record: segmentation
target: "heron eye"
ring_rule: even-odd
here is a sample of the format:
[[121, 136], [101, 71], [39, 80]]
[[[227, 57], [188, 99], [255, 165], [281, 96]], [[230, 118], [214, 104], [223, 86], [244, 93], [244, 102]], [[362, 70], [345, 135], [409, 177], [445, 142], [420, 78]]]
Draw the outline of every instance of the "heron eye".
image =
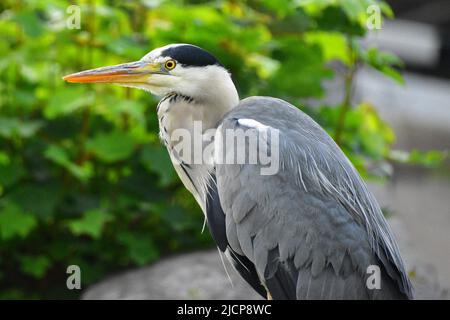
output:
[[167, 70], [171, 70], [175, 68], [176, 64], [175, 60], [169, 60], [165, 62], [165, 67]]

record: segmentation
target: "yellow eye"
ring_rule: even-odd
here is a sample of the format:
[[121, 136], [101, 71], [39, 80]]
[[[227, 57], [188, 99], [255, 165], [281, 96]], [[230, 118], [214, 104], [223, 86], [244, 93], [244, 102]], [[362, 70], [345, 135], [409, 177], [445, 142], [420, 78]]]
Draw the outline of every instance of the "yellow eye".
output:
[[171, 70], [175, 68], [176, 64], [175, 60], [169, 60], [165, 62], [165, 67], [167, 70]]

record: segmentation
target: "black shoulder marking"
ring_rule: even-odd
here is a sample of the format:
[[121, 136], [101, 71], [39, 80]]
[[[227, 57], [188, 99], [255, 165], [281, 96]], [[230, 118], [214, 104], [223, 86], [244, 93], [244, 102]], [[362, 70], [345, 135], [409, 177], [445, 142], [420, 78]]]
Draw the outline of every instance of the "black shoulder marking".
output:
[[230, 248], [229, 249], [230, 257], [235, 268], [246, 282], [259, 294], [264, 298], [267, 299], [267, 291], [261, 283], [257, 274], [256, 268], [252, 262], [246, 257], [238, 254]]
[[161, 52], [161, 56], [171, 57], [181, 64], [187, 66], [201, 66], [216, 65], [223, 66], [212, 54], [205, 50], [199, 47], [192, 45], [185, 44], [187, 45], [183, 45], [173, 46], [168, 48]]
[[210, 230], [211, 234], [213, 238], [220, 250], [224, 252], [228, 246], [228, 242], [226, 237], [226, 233], [225, 214], [221, 206], [217, 188], [215, 176], [213, 176], [209, 184], [206, 200], [206, 211], [208, 226]]

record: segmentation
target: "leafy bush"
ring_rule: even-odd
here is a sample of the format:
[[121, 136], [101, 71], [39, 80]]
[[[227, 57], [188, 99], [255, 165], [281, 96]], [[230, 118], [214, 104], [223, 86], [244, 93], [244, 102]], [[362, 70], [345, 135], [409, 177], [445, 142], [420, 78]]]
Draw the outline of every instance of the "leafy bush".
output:
[[[86, 86], [68, 85], [61, 80], [62, 75], [89, 68], [136, 60], [153, 48], [173, 42], [193, 43], [214, 52], [231, 71], [242, 97], [257, 94], [277, 96], [301, 106], [331, 133], [365, 177], [374, 172], [367, 168], [382, 167], [392, 156], [393, 131], [378, 117], [375, 109], [366, 101], [352, 107], [350, 98], [354, 72], [359, 66], [368, 65], [399, 82], [403, 79], [393, 67], [401, 64], [396, 58], [373, 48], [362, 48], [356, 40], [365, 34], [366, 7], [379, 3], [384, 14], [390, 17], [392, 13], [387, 5], [373, 0], [309, 1], [290, 2], [264, 0], [244, 2], [232, 1], [81, 1], [81, 29], [66, 28], [67, 11], [70, 1], [56, 0], [45, 1], [5, 0], [0, 5], [0, 94], [0, 298], [75, 297], [80, 293], [66, 290], [66, 267], [75, 263], [81, 267], [83, 288], [109, 273], [128, 267], [147, 264], [165, 254], [211, 246], [210, 236], [202, 233], [202, 214], [192, 198], [181, 185], [172, 168], [166, 152], [159, 143], [154, 98], [144, 92], [111, 86]], [[345, 99], [337, 105], [308, 108], [307, 98], [320, 98], [323, 94], [323, 81], [337, 75], [328, 63], [332, 60], [338, 61], [346, 79]], [[420, 162], [420, 153], [411, 157]]]

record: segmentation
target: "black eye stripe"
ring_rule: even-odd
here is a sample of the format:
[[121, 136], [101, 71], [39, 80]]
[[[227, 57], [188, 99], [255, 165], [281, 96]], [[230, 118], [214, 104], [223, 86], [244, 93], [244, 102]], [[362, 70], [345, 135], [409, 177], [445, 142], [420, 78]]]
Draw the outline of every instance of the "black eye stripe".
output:
[[195, 46], [186, 44], [187, 45], [181, 45], [170, 47], [164, 50], [161, 54], [161, 56], [169, 57], [175, 60], [180, 64], [184, 66], [200, 66], [217, 65], [222, 66], [222, 64], [211, 54], [205, 50]]

